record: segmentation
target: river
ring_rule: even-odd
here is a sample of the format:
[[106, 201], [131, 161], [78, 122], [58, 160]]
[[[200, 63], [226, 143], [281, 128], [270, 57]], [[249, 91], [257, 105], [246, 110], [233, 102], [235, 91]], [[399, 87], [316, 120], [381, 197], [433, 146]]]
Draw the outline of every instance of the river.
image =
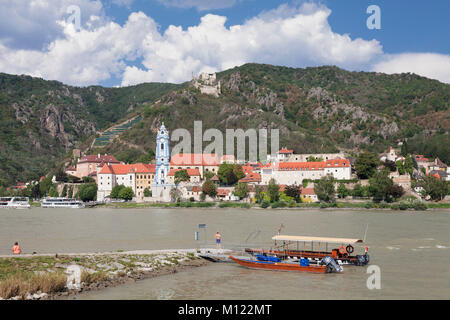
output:
[[[381, 288], [369, 290], [366, 283], [371, 274], [366, 273], [368, 267], [345, 266], [342, 274], [317, 274], [250, 270], [231, 263], [219, 263], [178, 273], [79, 295], [75, 299], [412, 299], [450, 299], [450, 210], [430, 210], [426, 212], [378, 210], [303, 210], [221, 209], [193, 208], [167, 209], [163, 208], [129, 209], [96, 208], [92, 209], [53, 209], [33, 208], [29, 210], [0, 210], [0, 254], [9, 254], [13, 243], [18, 240], [24, 253], [75, 253], [126, 250], [197, 248], [205, 245], [205, 233], [208, 246], [214, 246], [214, 235], [217, 230], [221, 231], [224, 248], [238, 248], [247, 242], [248, 246], [270, 246], [272, 237], [283, 223], [282, 234], [359, 238], [363, 238], [367, 227], [366, 243], [369, 247], [372, 265], [379, 266]], [[201, 229], [199, 242], [194, 239], [194, 234], [198, 229], [198, 224], [206, 224], [206, 229]], [[364, 245], [356, 246], [355, 254], [363, 252]]]

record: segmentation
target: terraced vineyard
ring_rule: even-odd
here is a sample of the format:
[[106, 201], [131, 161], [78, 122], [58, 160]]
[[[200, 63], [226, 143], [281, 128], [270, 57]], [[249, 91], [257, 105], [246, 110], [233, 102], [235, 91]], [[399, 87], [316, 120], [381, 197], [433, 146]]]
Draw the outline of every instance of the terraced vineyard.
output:
[[111, 142], [119, 135], [123, 132], [132, 127], [136, 124], [140, 122], [142, 120], [142, 116], [138, 116], [132, 119], [131, 119], [126, 122], [112, 127], [103, 132], [101, 135], [94, 140], [93, 147], [102, 147], [107, 145]]

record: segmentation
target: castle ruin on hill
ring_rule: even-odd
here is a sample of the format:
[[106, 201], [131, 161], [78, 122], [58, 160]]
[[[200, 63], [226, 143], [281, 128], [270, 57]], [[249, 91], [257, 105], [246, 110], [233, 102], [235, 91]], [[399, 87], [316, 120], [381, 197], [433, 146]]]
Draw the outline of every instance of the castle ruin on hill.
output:
[[214, 97], [219, 97], [219, 96], [221, 92], [221, 85], [220, 81], [217, 81], [216, 77], [216, 73], [201, 73], [198, 77], [194, 77], [194, 74], [193, 77], [192, 82], [194, 87], [200, 89], [201, 94], [206, 94], [216, 96]]

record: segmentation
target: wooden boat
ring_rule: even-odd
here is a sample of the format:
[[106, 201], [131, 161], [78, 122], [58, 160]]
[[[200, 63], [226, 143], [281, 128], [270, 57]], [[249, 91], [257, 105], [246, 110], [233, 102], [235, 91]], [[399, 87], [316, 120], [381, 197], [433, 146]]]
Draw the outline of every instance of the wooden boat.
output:
[[325, 273], [330, 272], [330, 269], [323, 265], [317, 265], [303, 266], [299, 264], [295, 263], [289, 263], [269, 261], [260, 261], [247, 259], [243, 259], [230, 256], [229, 258], [240, 265], [250, 268], [270, 270], [287, 271], [298, 271], [318, 273]]
[[[337, 263], [341, 265], [355, 265], [362, 266], [368, 264], [370, 259], [369, 255], [367, 253], [367, 246], [364, 255], [351, 255], [354, 251], [353, 244], [364, 242], [360, 239], [340, 238], [300, 236], [277, 235], [271, 238], [275, 241], [274, 247], [270, 249], [264, 249], [246, 248], [244, 251], [252, 255], [272, 255], [281, 258], [282, 260], [296, 258], [300, 259], [304, 258], [308, 259], [312, 262], [320, 262], [324, 257], [329, 256], [336, 260]], [[330, 244], [340, 244], [340, 248], [334, 248], [330, 251], [327, 246]], [[307, 244], [310, 244], [310, 250], [306, 249]], [[314, 244], [317, 244], [317, 250], [314, 250]], [[292, 248], [294, 244], [296, 248]]]

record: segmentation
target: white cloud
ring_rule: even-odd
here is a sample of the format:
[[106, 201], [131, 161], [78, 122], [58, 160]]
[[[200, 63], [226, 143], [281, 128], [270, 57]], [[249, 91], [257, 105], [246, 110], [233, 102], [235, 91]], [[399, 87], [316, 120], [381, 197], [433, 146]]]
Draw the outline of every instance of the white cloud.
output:
[[450, 83], [450, 55], [431, 53], [405, 53], [401, 54], [386, 55], [381, 61], [374, 65], [373, 71], [391, 74], [398, 73], [404, 73], [408, 72], [418, 74], [418, 75], [438, 80], [445, 83]]
[[19, 49], [35, 49], [40, 50], [46, 45], [58, 38], [64, 36], [62, 27], [57, 21], [65, 20], [71, 15], [67, 13], [67, 8], [72, 5], [78, 6], [80, 9], [82, 26], [92, 16], [103, 16], [103, 7], [101, 1], [97, 0], [26, 0], [0, 1], [0, 2], [0, 41], [9, 47]]
[[53, 41], [44, 52], [36, 50], [12, 50], [0, 44], [0, 70], [4, 72], [18, 74], [22, 73], [75, 85], [88, 85], [95, 84], [108, 79], [113, 75], [120, 76], [128, 61], [133, 61], [142, 55], [141, 48], [142, 39], [150, 32], [156, 33], [157, 24], [144, 14], [140, 12], [131, 14], [123, 27], [113, 22], [109, 22], [93, 30], [83, 29], [78, 33], [72, 24], [62, 23], [65, 38]]
[[181, 27], [171, 26], [159, 37], [146, 40], [143, 48], [144, 58], [142, 63], [148, 70], [129, 67], [125, 70], [122, 85], [138, 84], [143, 78], [153, 81], [162, 81], [179, 82], [188, 80], [193, 72], [207, 71], [220, 71], [249, 62], [266, 63], [298, 67], [314, 65], [333, 64], [352, 69], [366, 65], [378, 55], [382, 54], [382, 48], [377, 40], [368, 41], [361, 39], [352, 40], [349, 36], [334, 33], [328, 23], [329, 9], [308, 4], [297, 9], [282, 5], [277, 9], [246, 21], [244, 24], [225, 27], [226, 17], [208, 14], [201, 18], [200, 24], [183, 30]]
[[[75, 85], [93, 85], [112, 78], [121, 78], [123, 86], [155, 81], [180, 83], [191, 79], [192, 73], [220, 71], [251, 62], [302, 67], [317, 65], [333, 65], [352, 70], [373, 70], [391, 73], [408, 71], [449, 82], [448, 67], [448, 55], [420, 55], [416, 54], [384, 56], [380, 42], [374, 40], [352, 39], [348, 36], [333, 32], [328, 22], [331, 11], [325, 7], [307, 3], [298, 8], [282, 5], [274, 10], [263, 13], [238, 25], [225, 27], [226, 17], [210, 14], [203, 16], [199, 24], [186, 29], [172, 25], [161, 33], [156, 22], [142, 12], [132, 13], [124, 25], [120, 25], [101, 16], [102, 8], [98, 8], [83, 22], [81, 31], [77, 32], [72, 25], [62, 19], [56, 23], [61, 30], [61, 35], [53, 39], [43, 48], [17, 48], [0, 36], [0, 72], [31, 75]], [[33, 0], [41, 5], [48, 5], [51, 0]], [[77, 0], [89, 4], [95, 1]], [[40, 23], [37, 19], [34, 24]]]
[[168, 7], [189, 8], [195, 7], [200, 11], [218, 9], [228, 8], [233, 6], [238, 0], [157, 0], [161, 3]]

